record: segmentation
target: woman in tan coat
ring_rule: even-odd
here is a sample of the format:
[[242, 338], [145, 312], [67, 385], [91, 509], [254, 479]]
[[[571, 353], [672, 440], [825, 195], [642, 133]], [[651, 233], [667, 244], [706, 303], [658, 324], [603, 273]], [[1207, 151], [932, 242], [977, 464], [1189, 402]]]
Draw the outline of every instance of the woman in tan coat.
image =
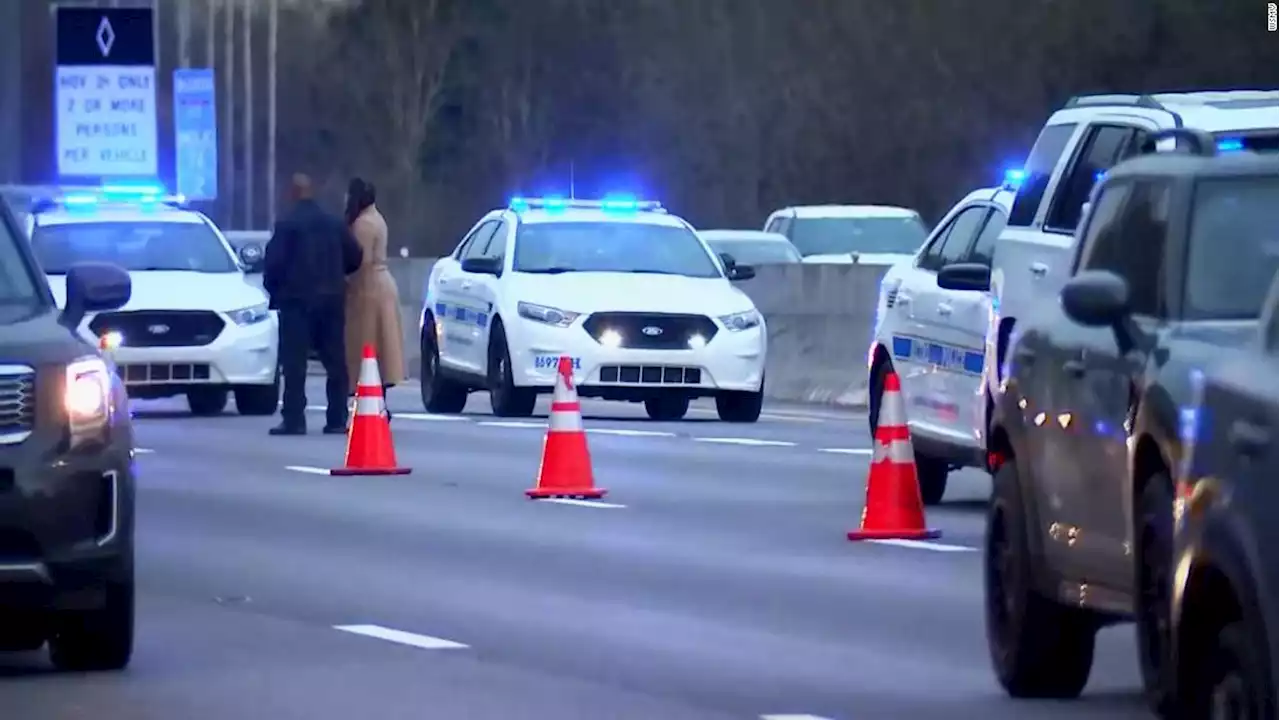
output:
[[345, 303], [346, 323], [345, 331], [347, 360], [350, 376], [350, 391], [353, 396], [359, 377], [364, 345], [368, 344], [374, 347], [378, 360], [379, 374], [385, 390], [405, 380], [403, 339], [397, 286], [387, 266], [388, 229], [385, 220], [375, 205], [376, 196], [373, 184], [355, 177], [350, 182], [347, 195], [345, 218], [355, 238], [363, 250], [363, 260], [360, 269], [348, 277]]

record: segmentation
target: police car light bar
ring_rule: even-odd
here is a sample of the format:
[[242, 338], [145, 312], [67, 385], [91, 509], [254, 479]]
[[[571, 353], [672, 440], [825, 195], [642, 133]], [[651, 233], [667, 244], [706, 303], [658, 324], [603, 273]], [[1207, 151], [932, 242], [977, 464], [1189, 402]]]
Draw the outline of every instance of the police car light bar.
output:
[[165, 195], [163, 188], [155, 186], [104, 186], [96, 190], [65, 193], [57, 196], [37, 198], [32, 201], [32, 212], [45, 212], [58, 207], [82, 209], [106, 206], [116, 207], [127, 206], [152, 206], [161, 204], [179, 208], [186, 204], [186, 198], [181, 195]]
[[1002, 184], [1002, 188], [1006, 190], [1018, 190], [1023, 181], [1026, 179], [1026, 172], [1022, 169], [1010, 169], [1005, 172]]
[[640, 201], [624, 198], [607, 198], [600, 200], [567, 199], [558, 197], [543, 197], [535, 198], [515, 197], [510, 201], [509, 208], [518, 211], [537, 209], [549, 210], [580, 209], [591, 209], [611, 211], [640, 211], [659, 212], [663, 210], [661, 203], [656, 201]]

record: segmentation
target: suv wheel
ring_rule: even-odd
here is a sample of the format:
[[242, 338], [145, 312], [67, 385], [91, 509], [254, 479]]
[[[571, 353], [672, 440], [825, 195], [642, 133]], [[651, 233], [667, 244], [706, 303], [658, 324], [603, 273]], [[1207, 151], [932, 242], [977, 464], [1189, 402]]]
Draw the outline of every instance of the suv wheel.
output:
[[509, 351], [502, 328], [499, 324], [494, 329], [494, 337], [490, 345], [488, 365], [490, 403], [493, 414], [500, 417], [528, 417], [532, 415], [537, 399], [536, 392], [531, 388], [515, 387]]
[[200, 388], [187, 391], [187, 398], [190, 409], [193, 414], [199, 416], [214, 416], [223, 413], [229, 401], [230, 393], [226, 388]]
[[1178, 705], [1188, 718], [1212, 718], [1216, 720], [1268, 720], [1276, 716], [1276, 702], [1271, 689], [1274, 678], [1269, 678], [1268, 661], [1264, 652], [1253, 639], [1259, 637], [1250, 631], [1244, 622], [1237, 621], [1229, 624], [1218, 632], [1206, 657], [1197, 662], [1192, 658], [1187, 658], [1196, 665], [1196, 672], [1186, 675], [1189, 681], [1183, 696], [1179, 698]]
[[690, 405], [690, 399], [686, 397], [673, 396], [649, 398], [643, 402], [647, 415], [651, 420], [672, 422], [682, 420], [686, 415]]
[[1015, 462], [1011, 458], [997, 472], [988, 513], [984, 560], [984, 610], [989, 653], [999, 682], [1010, 696], [1018, 698], [1076, 698], [1082, 692], [1090, 675], [1097, 631], [1101, 623], [1088, 611], [1062, 605], [1041, 595], [1034, 586], [1033, 558], [1026, 537], [1026, 519]]
[[251, 416], [268, 416], [274, 414], [278, 408], [280, 395], [280, 373], [278, 369], [274, 381], [271, 385], [239, 386], [234, 390], [234, 399], [237, 411], [240, 415]]
[[1145, 696], [1150, 707], [1157, 715], [1165, 716], [1171, 712], [1172, 688], [1171, 666], [1170, 561], [1172, 554], [1172, 525], [1173, 503], [1169, 478], [1162, 473], [1148, 479], [1139, 500], [1135, 553], [1135, 587], [1138, 592], [1136, 612], [1137, 643]]
[[447, 414], [461, 413], [465, 407], [468, 399], [468, 391], [466, 387], [443, 377], [440, 372], [439, 355], [434, 336], [424, 332], [421, 342], [420, 375], [419, 383], [421, 399], [425, 410], [430, 413]]
[[54, 635], [49, 642], [51, 662], [61, 671], [107, 671], [124, 669], [129, 663], [132, 657], [134, 634], [134, 582], [132, 572], [128, 572], [127, 578], [107, 583], [104, 604], [100, 609], [70, 612], [59, 617]]
[[933, 506], [941, 503], [946, 490], [950, 467], [946, 461], [921, 455], [917, 453], [915, 458], [917, 478], [923, 504], [927, 506]]

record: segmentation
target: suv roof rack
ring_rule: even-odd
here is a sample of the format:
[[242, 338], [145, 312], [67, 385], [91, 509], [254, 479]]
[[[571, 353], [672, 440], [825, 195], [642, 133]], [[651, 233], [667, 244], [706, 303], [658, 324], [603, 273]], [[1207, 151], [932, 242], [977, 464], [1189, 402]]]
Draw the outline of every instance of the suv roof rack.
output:
[[1183, 127], [1162, 130], [1151, 133], [1145, 138], [1141, 150], [1142, 154], [1148, 154], [1158, 152], [1182, 151], [1201, 157], [1212, 157], [1218, 154], [1219, 144], [1213, 135], [1201, 130]]

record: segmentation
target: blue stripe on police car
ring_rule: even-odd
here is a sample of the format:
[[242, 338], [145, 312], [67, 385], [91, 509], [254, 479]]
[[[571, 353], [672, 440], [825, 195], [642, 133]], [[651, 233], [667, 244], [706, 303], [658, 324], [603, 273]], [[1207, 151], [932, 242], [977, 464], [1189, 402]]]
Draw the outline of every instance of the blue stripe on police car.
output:
[[905, 336], [892, 336], [891, 341], [893, 357], [941, 368], [945, 370], [975, 375], [981, 375], [983, 368], [984, 358], [982, 352], [951, 345]]

